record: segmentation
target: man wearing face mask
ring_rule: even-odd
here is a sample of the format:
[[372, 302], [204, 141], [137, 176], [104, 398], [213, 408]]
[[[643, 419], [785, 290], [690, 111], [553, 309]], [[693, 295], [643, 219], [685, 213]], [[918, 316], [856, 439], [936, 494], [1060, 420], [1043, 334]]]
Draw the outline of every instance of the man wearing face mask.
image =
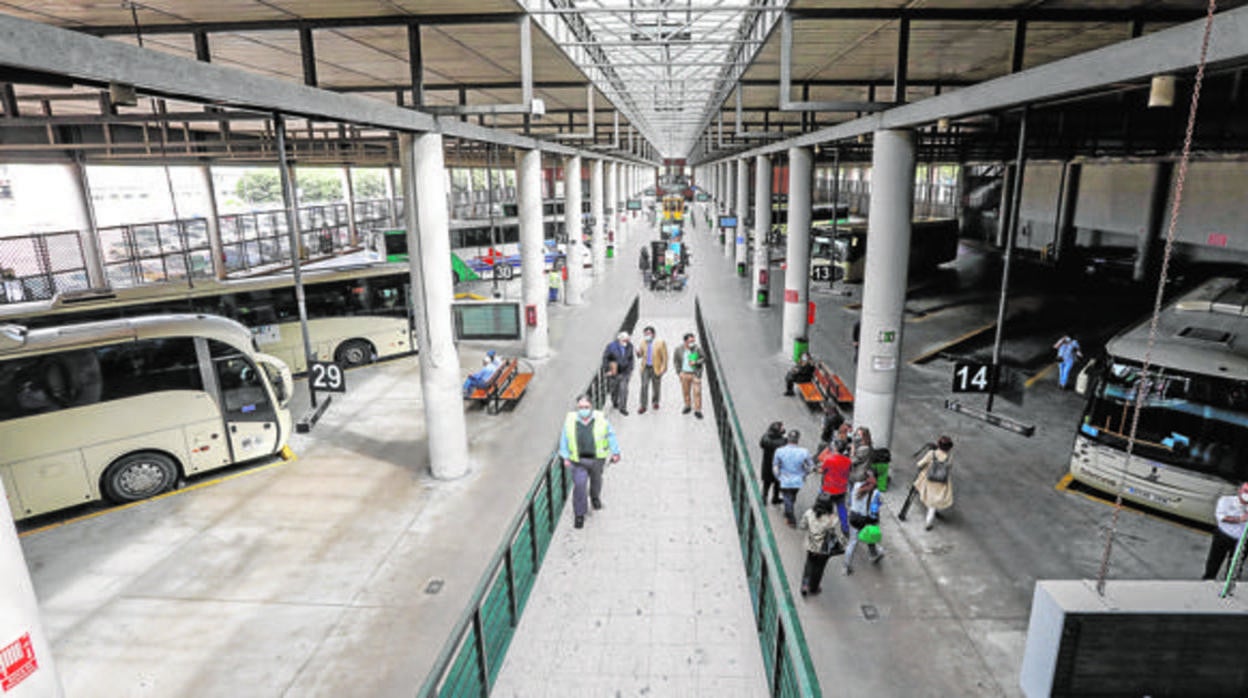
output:
[[667, 348], [664, 341], [655, 337], [655, 329], [648, 325], [643, 332], [644, 340], [637, 350], [636, 356], [642, 364], [639, 414], [646, 412], [651, 386], [653, 390], [653, 409], [658, 410], [660, 406], [660, 400], [661, 380], [667, 368]]
[[634, 358], [628, 332], [621, 332], [617, 335], [617, 339], [609, 344], [603, 352], [603, 368], [607, 377], [608, 394], [615, 408], [623, 415], [628, 416], [627, 403], [628, 385], [634, 365]]
[[[1234, 550], [1243, 534], [1248, 520], [1248, 482], [1241, 483], [1237, 495], [1222, 496], [1217, 500], [1215, 512], [1217, 527], [1213, 533], [1210, 550], [1207, 557], [1203, 580], [1214, 580], [1226, 559]], [[1234, 571], [1228, 569], [1228, 576]]]
[[[583, 527], [590, 499], [595, 510], [602, 509], [601, 492], [604, 466], [607, 459], [614, 464], [620, 460], [620, 449], [614, 430], [601, 411], [593, 410], [589, 396], [580, 396], [577, 401], [577, 409], [567, 414], [559, 445], [559, 453], [565, 467], [573, 468], [573, 504], [575, 519], [574, 525], [578, 530]], [[586, 488], [587, 481], [589, 486], [588, 494]]]
[[696, 339], [693, 333], [686, 333], [683, 338], [683, 343], [674, 351], [673, 362], [677, 369], [681, 385], [684, 404], [681, 414], [687, 414], [692, 410], [698, 419], [703, 419], [701, 393], [701, 376], [703, 368], [704, 358], [696, 343]]

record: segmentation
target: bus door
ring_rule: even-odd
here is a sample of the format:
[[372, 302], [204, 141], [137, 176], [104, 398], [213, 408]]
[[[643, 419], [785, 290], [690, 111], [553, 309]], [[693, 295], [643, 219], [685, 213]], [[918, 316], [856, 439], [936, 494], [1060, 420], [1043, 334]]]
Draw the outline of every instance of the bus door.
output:
[[235, 461], [244, 461], [268, 455], [276, 451], [281, 438], [276, 406], [272, 402], [262, 370], [249, 358], [232, 347], [216, 341], [209, 341], [209, 347], [217, 397], [228, 438], [228, 442]]

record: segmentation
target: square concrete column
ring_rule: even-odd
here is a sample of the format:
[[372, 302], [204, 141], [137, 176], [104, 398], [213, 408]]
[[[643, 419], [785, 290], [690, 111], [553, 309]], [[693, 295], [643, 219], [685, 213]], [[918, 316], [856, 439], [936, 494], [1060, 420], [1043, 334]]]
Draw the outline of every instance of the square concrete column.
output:
[[[726, 215], [733, 215], [737, 208], [738, 191], [737, 186], [737, 169], [732, 161], [724, 162], [725, 184], [725, 192], [726, 200], [723, 208]], [[741, 230], [742, 221], [738, 219], [736, 229], [725, 231], [723, 252], [726, 257], [732, 257], [734, 253], [736, 236]]]
[[787, 240], [782, 333], [782, 354], [788, 356], [793, 352], [795, 340], [807, 340], [808, 317], [807, 310], [809, 287], [812, 166], [812, 152], [805, 148], [790, 148], [788, 152], [789, 170], [787, 217]]
[[[61, 698], [64, 694], [56, 668], [50, 640], [43, 626], [37, 598], [14, 522], [9, 496], [5, 491], [5, 478], [0, 478], [0, 568], [5, 571], [0, 577], [0, 637], [9, 649], [4, 653], [2, 669], [7, 669], [16, 665], [19, 670], [5, 676], [3, 695], [18, 698]], [[34, 663], [22, 661], [23, 656], [34, 656]]]
[[448, 213], [445, 194], [443, 139], [439, 133], [410, 134], [401, 132], [399, 140], [408, 246], [410, 252], [413, 311], [418, 339], [421, 384], [430, 468], [434, 478], [449, 479], [461, 477], [470, 470], [458, 353], [455, 346], [451, 307], [453, 296], [452, 270], [448, 262], [451, 256]]
[[93, 289], [105, 289], [110, 287], [105, 271], [99, 242], [98, 227], [84, 163], [76, 161], [70, 166], [73, 177], [72, 181], [76, 184], [75, 195], [72, 203], [77, 209], [79, 239], [89, 287]]
[[205, 201], [207, 231], [214, 279], [223, 280], [227, 278], [228, 272], [225, 265], [225, 255], [221, 238], [219, 224], [219, 213], [216, 198], [215, 186], [210, 165], [202, 164], [197, 169], [201, 177], [202, 185], [202, 191]]
[[400, 195], [396, 182], [395, 169], [394, 167], [387, 165], [386, 170], [387, 174], [386, 183], [387, 208], [390, 228], [397, 229], [400, 224], [400, 218], [398, 214], [398, 209], [396, 201]]
[[618, 192], [618, 163], [613, 162], [606, 165], [606, 198], [604, 216], [604, 220], [607, 239], [605, 244], [609, 247], [615, 248], [620, 229], [618, 222], [619, 199]]
[[915, 181], [915, 144], [913, 132], [904, 130], [882, 130], [874, 133], [870, 203], [864, 276], [859, 355], [856, 374], [854, 424], [869, 427], [877, 446], [890, 447], [894, 419], [898, 373], [901, 356], [904, 302], [906, 294]]
[[565, 303], [569, 305], [579, 305], [586, 285], [585, 271], [582, 256], [583, 246], [582, 189], [582, 160], [580, 156], [574, 156], [567, 159], [564, 166], [565, 226], [568, 238], [566, 251], [567, 277], [565, 288]]
[[606, 245], [605, 236], [605, 225], [603, 205], [603, 161], [599, 159], [591, 160], [590, 199], [590, 208], [593, 221], [592, 240], [593, 273], [596, 280], [600, 280], [605, 272]]
[[543, 211], [541, 196], [541, 166], [542, 154], [540, 150], [521, 150], [516, 153], [516, 174], [521, 260], [521, 276], [524, 304], [536, 310], [536, 324], [525, 328], [525, 354], [528, 359], [544, 358], [549, 352], [547, 301], [548, 286], [546, 282]]
[[769, 282], [770, 270], [769, 236], [771, 225], [771, 186], [772, 173], [770, 157], [761, 155], [756, 158], [755, 177], [754, 256], [752, 286], [752, 304], [757, 307], [767, 307], [769, 303]]
[[749, 231], [746, 227], [746, 222], [749, 213], [750, 191], [750, 180], [749, 161], [742, 158], [737, 160], [736, 175], [737, 179], [736, 204], [736, 214], [738, 221], [735, 238], [735, 260], [738, 276], [744, 277], [747, 273], [747, 255]]

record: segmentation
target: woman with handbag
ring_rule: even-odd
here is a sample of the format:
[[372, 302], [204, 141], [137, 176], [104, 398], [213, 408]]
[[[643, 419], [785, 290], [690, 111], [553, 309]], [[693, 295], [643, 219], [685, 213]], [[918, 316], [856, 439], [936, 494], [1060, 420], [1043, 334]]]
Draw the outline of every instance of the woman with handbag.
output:
[[832, 498], [821, 493], [817, 498], [812, 509], [806, 511], [800, 522], [800, 526], [807, 531], [805, 544], [807, 552], [802, 581], [801, 593], [803, 597], [820, 593], [822, 580], [828, 559], [845, 551], [845, 542]]
[[874, 470], [868, 468], [864, 473], [864, 479], [855, 485], [850, 496], [849, 507], [849, 521], [851, 530], [848, 546], [845, 552], [844, 570], [847, 575], [852, 573], [853, 555], [859, 541], [867, 543], [871, 562], [876, 563], [884, 556], [883, 546], [878, 545], [879, 535], [879, 515], [881, 498], [877, 488], [877, 476]]
[[953, 494], [951, 478], [952, 461], [951, 452], [953, 445], [952, 439], [946, 435], [941, 435], [937, 441], [935, 449], [930, 450], [917, 462], [918, 474], [913, 486], [926, 509], [925, 529], [929, 530], [933, 527], [937, 511], [951, 507], [953, 503]]

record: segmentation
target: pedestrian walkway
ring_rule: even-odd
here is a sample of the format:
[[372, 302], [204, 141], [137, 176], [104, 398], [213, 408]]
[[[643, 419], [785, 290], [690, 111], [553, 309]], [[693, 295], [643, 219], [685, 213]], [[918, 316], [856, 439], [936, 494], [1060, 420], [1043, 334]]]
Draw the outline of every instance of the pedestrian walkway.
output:
[[[567, 506], [491, 695], [504, 697], [649, 695], [658, 696], [708, 695], [751, 698], [767, 694], [766, 674], [761, 656], [709, 398], [706, 394], [702, 420], [682, 414], [679, 382], [671, 366], [663, 380], [661, 409], [638, 414], [639, 371], [635, 371], [629, 390], [629, 416], [608, 412], [620, 441], [623, 459], [606, 470], [602, 495], [604, 509], [592, 512], [582, 530], [572, 527], [572, 506]], [[643, 293], [636, 338], [644, 326], [653, 325], [672, 351], [684, 333], [694, 331], [693, 295], [659, 300]]]

